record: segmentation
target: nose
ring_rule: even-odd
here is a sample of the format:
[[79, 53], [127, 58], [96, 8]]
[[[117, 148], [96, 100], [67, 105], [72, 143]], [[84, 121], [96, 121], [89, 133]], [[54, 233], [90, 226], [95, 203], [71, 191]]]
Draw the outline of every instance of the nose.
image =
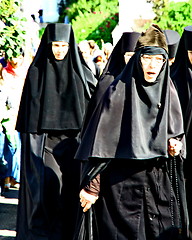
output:
[[156, 66], [156, 63], [154, 59], [152, 58], [149, 64], [150, 67], [153, 68]]
[[62, 51], [62, 47], [58, 47], [58, 52], [61, 52]]

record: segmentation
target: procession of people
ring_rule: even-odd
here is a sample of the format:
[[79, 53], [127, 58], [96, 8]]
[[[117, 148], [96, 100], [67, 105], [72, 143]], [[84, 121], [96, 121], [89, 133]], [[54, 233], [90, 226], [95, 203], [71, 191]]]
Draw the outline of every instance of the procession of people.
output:
[[190, 172], [190, 160], [192, 153], [190, 142], [192, 131], [192, 26], [186, 26], [181, 37], [177, 32], [170, 29], [161, 29], [157, 24], [152, 24], [142, 32], [133, 31], [123, 32], [116, 44], [106, 43], [106, 49], [110, 44], [110, 52], [100, 48], [94, 40], [76, 41], [73, 26], [69, 23], [48, 23], [41, 38], [30, 52], [34, 53], [29, 61], [27, 48], [20, 49], [18, 58], [9, 58], [6, 52], [2, 52], [0, 64], [0, 93], [1, 115], [0, 150], [0, 170], [1, 196], [12, 187], [19, 189], [16, 231], [16, 240], [150, 240], [185, 240], [192, 239], [192, 176]]

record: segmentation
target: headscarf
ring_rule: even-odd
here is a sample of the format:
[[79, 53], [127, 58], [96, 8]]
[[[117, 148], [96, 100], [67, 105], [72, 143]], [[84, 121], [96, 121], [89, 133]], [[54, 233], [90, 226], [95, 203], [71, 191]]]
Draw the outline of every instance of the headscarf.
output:
[[169, 52], [168, 53], [169, 59], [174, 58], [176, 56], [178, 45], [179, 45], [180, 37], [179, 33], [176, 31], [167, 29], [163, 31], [166, 37], [168, 48]]
[[[81, 144], [76, 155], [76, 159], [87, 160], [91, 157], [101, 158], [136, 159], [140, 160], [158, 157], [168, 157], [168, 138], [179, 136], [183, 134], [182, 116], [178, 96], [173, 84], [169, 76], [169, 70], [168, 57], [165, 37], [160, 29], [153, 25], [146, 33], [142, 34], [137, 43], [137, 50], [122, 72], [107, 89], [84, 131]], [[144, 80], [144, 76], [140, 60], [141, 54], [147, 54], [151, 55], [162, 54], [166, 60], [155, 82], [149, 83]], [[149, 32], [151, 37], [149, 37]]]
[[[86, 68], [85, 68], [81, 62], [76, 42], [75, 43], [74, 34], [71, 25], [60, 23], [55, 23], [53, 24], [48, 24], [42, 37], [41, 42], [35, 57], [30, 67], [29, 68], [25, 83], [17, 122], [17, 130], [21, 132], [28, 132], [32, 133], [45, 132], [52, 130], [65, 130], [72, 129], [79, 130], [82, 124], [85, 111], [88, 101], [91, 96], [89, 85], [94, 78], [92, 72]], [[52, 41], [64, 41], [69, 43], [69, 48], [68, 52], [63, 60], [56, 60], [52, 52]]]
[[100, 82], [105, 78], [111, 78], [110, 82], [112, 82], [121, 72], [124, 68], [126, 64], [125, 63], [124, 56], [125, 52], [134, 52], [137, 41], [140, 35], [140, 33], [138, 32], [124, 32], [121, 37], [117, 43], [114, 47], [112, 52], [106, 65], [100, 78]]

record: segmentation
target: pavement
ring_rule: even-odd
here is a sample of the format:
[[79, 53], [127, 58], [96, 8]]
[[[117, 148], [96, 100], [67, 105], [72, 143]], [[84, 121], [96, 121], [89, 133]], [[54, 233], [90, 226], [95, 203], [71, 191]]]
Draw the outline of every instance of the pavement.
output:
[[15, 240], [16, 238], [16, 220], [17, 216], [18, 196], [18, 189], [14, 188], [10, 188], [9, 191], [4, 193], [4, 196], [0, 196], [0, 240]]

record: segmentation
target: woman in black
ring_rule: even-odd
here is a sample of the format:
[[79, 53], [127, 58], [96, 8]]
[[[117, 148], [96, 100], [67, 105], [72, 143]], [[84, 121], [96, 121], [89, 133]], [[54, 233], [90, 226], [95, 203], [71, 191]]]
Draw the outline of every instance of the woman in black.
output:
[[[24, 239], [29, 240], [49, 240], [72, 239], [76, 214], [79, 186], [79, 178], [80, 164], [74, 159], [74, 155], [78, 146], [78, 135], [80, 131], [88, 102], [95, 87], [96, 80], [91, 72], [81, 60], [71, 25], [57, 23], [55, 24], [48, 24], [42, 37], [40, 45], [32, 64], [29, 68], [23, 91], [17, 123], [17, 130], [21, 133], [22, 143], [22, 164], [17, 227], [17, 240]], [[69, 212], [69, 204], [71, 207]]]
[[84, 161], [84, 170], [82, 180], [82, 189], [80, 193], [80, 201], [83, 208], [79, 213], [79, 220], [74, 239], [82, 239], [86, 232], [88, 233], [87, 239], [133, 240], [176, 239], [187, 237], [188, 231], [184, 181], [182, 167], [185, 154], [182, 114], [177, 93], [169, 76], [168, 50], [164, 33], [157, 25], [152, 25], [146, 32], [141, 34], [137, 44], [135, 53], [123, 71], [111, 84], [106, 90], [83, 132], [82, 141], [76, 154], [76, 158]]
[[84, 123], [84, 129], [91, 116], [92, 113], [96, 107], [98, 105], [101, 98], [107, 88], [122, 71], [131, 57], [134, 53], [136, 44], [138, 39], [141, 33], [137, 32], [133, 31], [134, 32], [124, 32], [117, 43], [114, 47], [112, 53], [111, 53], [106, 65], [98, 81], [98, 83], [95, 90], [87, 109], [86, 116]]
[[191, 166], [192, 150], [191, 146], [192, 138], [192, 120], [191, 122], [192, 116], [192, 26], [186, 26], [181, 37], [176, 56], [175, 61], [171, 69], [171, 77], [177, 89], [182, 109], [184, 121], [184, 126], [186, 137], [186, 144], [187, 154], [184, 166], [184, 172], [186, 180], [186, 187], [188, 207], [189, 215], [189, 219], [190, 239], [192, 239], [192, 204], [191, 206], [192, 198], [192, 183]]

